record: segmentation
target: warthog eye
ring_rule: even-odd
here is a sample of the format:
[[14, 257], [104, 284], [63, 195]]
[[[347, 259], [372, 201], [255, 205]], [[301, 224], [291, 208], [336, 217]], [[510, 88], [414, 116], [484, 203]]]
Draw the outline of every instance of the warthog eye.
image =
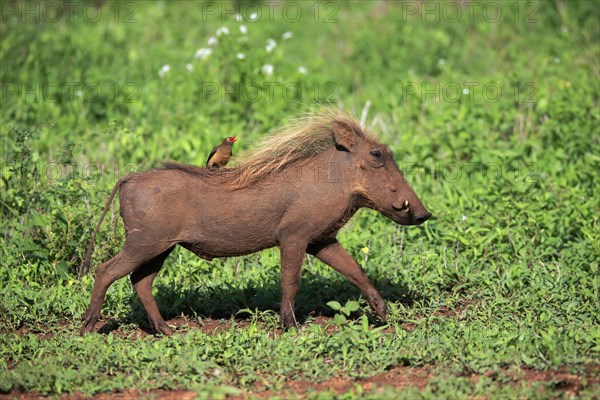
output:
[[375, 150], [370, 151], [370, 154], [375, 158], [379, 160], [382, 158], [382, 154], [380, 150], [377, 149]]

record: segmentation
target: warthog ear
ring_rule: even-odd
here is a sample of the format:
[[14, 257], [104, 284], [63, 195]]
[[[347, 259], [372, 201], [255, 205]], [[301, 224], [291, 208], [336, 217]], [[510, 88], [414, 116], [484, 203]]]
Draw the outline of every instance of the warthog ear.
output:
[[345, 122], [336, 120], [332, 122], [332, 127], [337, 147], [338, 146], [349, 152], [353, 152], [355, 146], [359, 137], [362, 136], [362, 132], [354, 127]]

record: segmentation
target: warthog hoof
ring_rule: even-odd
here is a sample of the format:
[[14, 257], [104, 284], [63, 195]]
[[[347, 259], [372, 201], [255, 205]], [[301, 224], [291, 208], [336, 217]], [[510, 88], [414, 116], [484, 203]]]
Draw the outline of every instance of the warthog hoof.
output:
[[81, 328], [80, 329], [80, 335], [84, 335], [84, 334], [92, 332], [99, 318], [99, 315], [95, 315], [95, 313], [88, 310], [84, 316], [82, 318], [83, 324]]
[[163, 334], [163, 335], [167, 336], [171, 336], [173, 332], [173, 329], [164, 321], [157, 323], [153, 323], [153, 327], [157, 333]]
[[387, 306], [385, 301], [379, 293], [375, 294], [377, 295], [371, 296], [367, 299], [370, 306], [381, 319], [385, 322], [387, 321]]
[[299, 330], [299, 327], [295, 318], [294, 312], [292, 311], [282, 311], [280, 314], [280, 322], [282, 329], [287, 330], [291, 328], [296, 328], [294, 329]]
[[93, 326], [90, 326], [85, 324], [80, 328], [79, 333], [82, 336], [93, 331]]

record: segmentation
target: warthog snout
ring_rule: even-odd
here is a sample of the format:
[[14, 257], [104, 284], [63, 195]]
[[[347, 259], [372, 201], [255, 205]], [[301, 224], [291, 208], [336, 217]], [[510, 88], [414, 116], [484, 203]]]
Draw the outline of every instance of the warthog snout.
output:
[[421, 213], [413, 215], [413, 220], [415, 225], [418, 225], [423, 223], [429, 219], [432, 215], [431, 213], [426, 210], [423, 210]]
[[397, 201], [392, 203], [393, 211], [401, 212], [405, 212], [409, 216], [411, 225], [418, 225], [423, 223], [429, 219], [433, 215], [428, 211], [427, 211], [419, 200], [415, 208], [416, 209], [411, 209], [411, 203], [407, 200], [405, 200], [401, 203]]

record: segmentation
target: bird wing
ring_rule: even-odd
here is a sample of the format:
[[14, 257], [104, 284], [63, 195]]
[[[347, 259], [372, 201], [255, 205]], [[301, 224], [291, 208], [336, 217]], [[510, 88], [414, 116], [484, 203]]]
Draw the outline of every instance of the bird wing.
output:
[[215, 146], [212, 150], [208, 157], [206, 163], [206, 165], [207, 167], [211, 159], [217, 151], [217, 150], [219, 146]]

